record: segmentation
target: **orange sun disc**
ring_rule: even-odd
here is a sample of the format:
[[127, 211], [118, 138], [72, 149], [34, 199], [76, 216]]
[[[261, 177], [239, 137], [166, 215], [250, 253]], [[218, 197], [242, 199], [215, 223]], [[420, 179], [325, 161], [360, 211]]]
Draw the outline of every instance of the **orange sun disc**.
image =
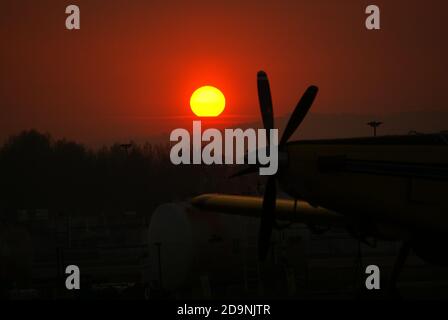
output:
[[191, 109], [196, 116], [201, 117], [216, 117], [220, 115], [224, 110], [225, 106], [225, 98], [223, 94], [220, 90], [215, 87], [211, 86], [202, 86], [193, 92], [190, 99], [190, 103]]

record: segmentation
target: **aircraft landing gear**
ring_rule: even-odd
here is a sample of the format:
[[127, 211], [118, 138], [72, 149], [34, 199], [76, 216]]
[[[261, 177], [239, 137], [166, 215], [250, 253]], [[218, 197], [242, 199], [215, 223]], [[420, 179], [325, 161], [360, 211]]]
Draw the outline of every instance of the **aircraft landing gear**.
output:
[[406, 240], [401, 246], [397, 257], [392, 270], [389, 281], [388, 285], [387, 292], [389, 298], [395, 298], [399, 297], [399, 293], [397, 289], [397, 284], [398, 278], [402, 270], [406, 260], [409, 255], [411, 247], [410, 243]]

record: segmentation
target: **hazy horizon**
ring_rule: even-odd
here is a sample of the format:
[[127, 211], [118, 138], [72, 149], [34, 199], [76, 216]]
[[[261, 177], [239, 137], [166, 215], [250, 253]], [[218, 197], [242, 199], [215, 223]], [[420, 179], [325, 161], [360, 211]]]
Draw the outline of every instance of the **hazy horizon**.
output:
[[[415, 131], [423, 133], [433, 133], [448, 130], [448, 111], [442, 110], [429, 111], [419, 110], [400, 112], [391, 112], [374, 115], [372, 114], [342, 113], [338, 114], [327, 112], [313, 112], [312, 109], [298, 131], [293, 135], [293, 139], [312, 139], [335, 138], [370, 136], [372, 133], [372, 129], [366, 125], [367, 121], [376, 120], [385, 122], [378, 130], [378, 135], [406, 134], [410, 131]], [[92, 148], [97, 148], [114, 144], [115, 143], [127, 143], [132, 141], [138, 144], [142, 144], [146, 142], [153, 143], [168, 143], [169, 139], [170, 129], [156, 134], [146, 135], [131, 135], [125, 132], [109, 139], [100, 140], [87, 136], [65, 136], [61, 134], [40, 128], [33, 127], [19, 130], [8, 135], [0, 137], [0, 143], [2, 144], [11, 136], [27, 130], [36, 130], [41, 133], [48, 133], [55, 139], [64, 139], [77, 142]], [[261, 120], [259, 114], [244, 121], [227, 126], [225, 121], [216, 125], [217, 129], [232, 128], [262, 128]], [[275, 117], [275, 123], [281, 133], [289, 117], [286, 113]], [[191, 120], [201, 120], [204, 125], [204, 131], [207, 126], [207, 118], [203, 119], [190, 116]], [[185, 128], [191, 130], [191, 122]], [[213, 123], [207, 127], [214, 127]]]

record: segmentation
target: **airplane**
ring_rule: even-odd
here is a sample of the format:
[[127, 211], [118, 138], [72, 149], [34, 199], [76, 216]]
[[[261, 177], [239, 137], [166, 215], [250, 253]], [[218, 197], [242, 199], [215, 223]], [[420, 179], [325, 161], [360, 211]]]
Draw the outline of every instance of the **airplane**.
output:
[[[258, 244], [258, 257], [263, 262], [268, 255], [272, 230], [281, 225], [277, 222], [304, 223], [314, 232], [323, 232], [328, 226], [344, 226], [352, 237], [374, 246], [373, 240], [402, 241], [389, 281], [389, 290], [395, 290], [397, 281], [406, 259], [412, 249], [416, 255], [428, 262], [448, 266], [448, 257], [446, 251], [448, 228], [448, 137], [446, 133], [382, 136], [339, 139], [288, 141], [305, 118], [318, 92], [317, 86], [310, 86], [305, 92], [294, 110], [279, 142], [279, 169], [276, 174], [267, 178], [263, 197], [219, 194], [203, 194], [192, 199], [191, 204], [200, 210], [245, 216], [260, 217]], [[274, 119], [269, 81], [265, 71], [259, 71], [257, 75], [258, 96], [264, 129], [274, 129]], [[231, 178], [258, 172], [259, 164], [248, 166], [234, 174]], [[277, 184], [291, 199], [277, 199]]]

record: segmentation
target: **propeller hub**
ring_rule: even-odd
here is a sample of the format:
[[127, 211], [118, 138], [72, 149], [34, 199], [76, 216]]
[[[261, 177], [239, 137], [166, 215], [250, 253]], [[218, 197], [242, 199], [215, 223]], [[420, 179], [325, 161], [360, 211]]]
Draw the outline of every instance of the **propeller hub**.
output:
[[285, 168], [288, 166], [289, 162], [289, 156], [287, 151], [285, 150], [279, 150], [278, 159], [279, 166], [279, 170], [281, 170], [281, 168]]

